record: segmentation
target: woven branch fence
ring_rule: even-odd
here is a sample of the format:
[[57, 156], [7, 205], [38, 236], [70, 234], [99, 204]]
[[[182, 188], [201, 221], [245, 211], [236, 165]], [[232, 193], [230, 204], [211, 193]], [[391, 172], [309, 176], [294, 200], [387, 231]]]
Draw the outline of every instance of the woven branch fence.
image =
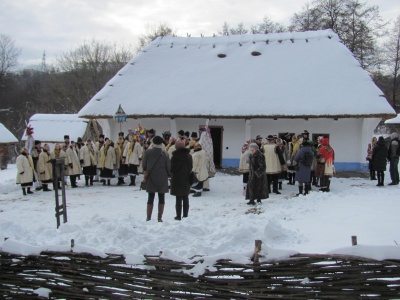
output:
[[90, 254], [69, 252], [65, 253], [43, 252], [37, 256], [24, 256], [0, 252], [0, 295], [5, 299], [41, 299], [34, 291], [39, 288], [46, 288], [50, 290], [49, 298], [56, 299], [199, 299], [207, 298], [214, 299], [400, 299], [400, 260], [378, 261], [346, 256], [316, 255], [298, 254], [282, 261], [258, 262], [257, 248], [251, 264], [238, 264], [228, 260], [219, 260], [215, 264], [216, 271], [208, 271], [196, 278], [182, 272], [194, 267], [195, 263], [189, 264], [164, 259], [157, 256], [146, 256], [143, 265], [127, 265], [123, 255], [109, 255], [105, 258], [96, 257]]

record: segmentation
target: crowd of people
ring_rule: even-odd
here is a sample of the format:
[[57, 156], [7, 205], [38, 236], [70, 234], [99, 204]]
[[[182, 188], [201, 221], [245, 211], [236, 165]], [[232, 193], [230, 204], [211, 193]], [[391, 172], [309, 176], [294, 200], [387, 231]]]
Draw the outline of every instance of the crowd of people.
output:
[[[125, 185], [125, 178], [130, 177], [129, 186], [136, 186], [136, 177], [139, 173], [143, 173], [146, 180], [146, 185], [145, 189], [148, 194], [147, 209], [147, 221], [151, 220], [154, 203], [155, 194], [158, 193], [158, 221], [161, 222], [165, 203], [165, 194], [169, 192], [176, 197], [176, 221], [188, 216], [189, 208], [189, 194], [193, 192], [193, 197], [201, 197], [203, 192], [210, 191], [209, 179], [215, 175], [215, 167], [213, 161], [212, 139], [208, 127], [204, 126], [200, 130], [200, 136], [195, 132], [181, 130], [177, 132], [177, 138], [173, 137], [169, 131], [164, 131], [161, 136], [155, 135], [155, 129], [146, 130], [140, 127], [135, 130], [129, 129], [127, 135], [120, 131], [115, 143], [111, 139], [100, 134], [97, 142], [88, 139], [84, 143], [81, 137], [74, 141], [70, 141], [69, 135], [64, 135], [64, 143], [56, 143], [53, 152], [47, 143], [42, 146], [41, 141], [28, 138], [26, 146], [22, 148], [16, 162], [17, 168], [17, 183], [21, 185], [23, 195], [32, 194], [32, 188], [35, 183], [36, 190], [51, 191], [47, 185], [53, 184], [53, 188], [61, 188], [62, 183], [67, 184], [66, 180], [69, 176], [71, 188], [77, 188], [77, 178], [84, 175], [85, 181], [85, 186], [90, 187], [97, 181], [110, 187], [112, 178], [117, 178], [117, 185]], [[53, 175], [53, 162], [58, 159], [63, 159], [64, 169], [64, 178], [58, 173]], [[32, 131], [28, 136], [32, 137]]]
[[369, 162], [370, 180], [378, 180], [377, 186], [384, 187], [385, 173], [386, 169], [389, 162], [389, 170], [391, 181], [388, 185], [399, 185], [399, 174], [398, 167], [400, 152], [399, 141], [399, 137], [397, 133], [393, 132], [390, 137], [390, 141], [386, 142], [383, 136], [378, 137], [380, 138], [373, 137], [371, 141], [368, 145], [366, 158]]
[[248, 201], [249, 206], [254, 204], [263, 202], [260, 200], [269, 198], [269, 193], [282, 194], [279, 190], [283, 189], [282, 183], [287, 179], [289, 185], [293, 185], [298, 182], [298, 195], [307, 195], [314, 185], [324, 192], [330, 192], [330, 179], [335, 173], [334, 163], [335, 155], [333, 148], [329, 145], [329, 138], [321, 136], [314, 142], [309, 138], [309, 132], [305, 130], [304, 132], [298, 135], [290, 133], [285, 134], [283, 138], [272, 135], [268, 135], [264, 144], [263, 139], [259, 134], [255, 139], [246, 141], [242, 147], [242, 153], [240, 161], [239, 170], [243, 175], [243, 193]]

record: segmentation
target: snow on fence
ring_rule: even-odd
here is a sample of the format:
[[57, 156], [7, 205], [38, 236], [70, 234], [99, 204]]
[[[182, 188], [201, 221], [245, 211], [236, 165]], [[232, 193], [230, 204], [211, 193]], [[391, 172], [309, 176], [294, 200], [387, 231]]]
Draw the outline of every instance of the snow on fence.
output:
[[334, 255], [297, 254], [281, 261], [259, 262], [258, 253], [261, 244], [256, 242], [256, 247], [251, 264], [240, 264], [227, 260], [219, 260], [214, 265], [214, 271], [207, 271], [196, 278], [183, 271], [192, 269], [196, 262], [190, 264], [164, 259], [159, 256], [146, 256], [143, 265], [127, 265], [123, 255], [108, 255], [105, 259], [86, 253], [62, 252], [43, 252], [38, 256], [24, 256], [0, 252], [0, 294], [6, 299], [31, 299], [45, 297], [56, 299], [112, 299], [123, 297], [138, 299], [157, 299], [161, 298], [182, 299], [210, 298], [215, 299], [261, 299], [272, 298], [295, 299], [389, 299], [400, 298], [400, 260], [379, 261], [357, 257]]

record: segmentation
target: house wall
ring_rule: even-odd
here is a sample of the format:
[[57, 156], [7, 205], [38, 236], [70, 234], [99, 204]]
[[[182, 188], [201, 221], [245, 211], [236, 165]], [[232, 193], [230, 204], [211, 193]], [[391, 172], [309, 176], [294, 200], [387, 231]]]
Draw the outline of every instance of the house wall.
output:
[[[338, 171], [367, 171], [368, 165], [365, 159], [367, 146], [373, 135], [373, 131], [381, 119], [361, 119], [350, 118], [337, 120], [329, 119], [280, 119], [276, 120], [266, 119], [254, 119], [250, 120], [238, 119], [209, 119], [209, 126], [223, 126], [222, 157], [222, 167], [238, 167], [242, 144], [246, 139], [253, 138], [259, 134], [265, 139], [267, 135], [271, 135], [289, 132], [299, 134], [305, 130], [310, 131], [310, 138], [313, 133], [326, 134], [330, 134], [330, 143], [335, 151], [335, 166]], [[168, 130], [176, 137], [176, 132], [181, 129], [192, 132], [198, 131], [199, 125], [205, 125], [206, 119], [188, 119], [184, 118], [170, 119], [153, 118], [155, 119], [130, 119], [125, 123], [121, 124], [122, 132], [127, 133], [128, 128], [136, 128], [138, 124], [147, 129], [154, 128], [157, 135], [161, 135], [163, 131]], [[111, 135], [115, 141], [120, 129], [118, 124], [113, 120], [104, 120], [108, 124], [99, 123], [103, 126], [106, 136]]]

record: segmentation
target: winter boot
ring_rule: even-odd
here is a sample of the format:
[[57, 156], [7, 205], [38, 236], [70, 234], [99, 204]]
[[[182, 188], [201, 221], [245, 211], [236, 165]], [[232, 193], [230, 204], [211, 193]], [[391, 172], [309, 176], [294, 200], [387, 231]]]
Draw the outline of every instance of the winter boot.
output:
[[183, 217], [186, 218], [188, 217], [189, 213], [189, 197], [187, 201], [184, 200], [186, 199], [183, 199]]
[[182, 207], [181, 198], [179, 198], [177, 197], [176, 201], [176, 205], [175, 207], [176, 211], [176, 215], [175, 220], [181, 220]]
[[309, 184], [305, 184], [305, 191], [304, 195], [310, 194], [309, 193], [309, 192], [311, 189], [311, 185]]
[[33, 193], [30, 189], [30, 187], [28, 187], [27, 190], [27, 194], [33, 194]]
[[107, 181], [107, 185], [110, 186], [111, 185], [110, 180], [109, 178]]
[[164, 210], [164, 204], [158, 204], [158, 222], [163, 222], [162, 218]]
[[130, 182], [129, 186], [136, 186], [135, 182], [136, 176], [132, 176], [131, 174], [130, 178]]
[[259, 204], [263, 204], [262, 203], [261, 199], [257, 199], [257, 203]]
[[85, 186], [89, 186], [89, 176], [85, 176]]
[[278, 182], [278, 189], [281, 190], [282, 190], [282, 182]]
[[118, 186], [124, 184], [122, 182], [122, 178], [120, 177], [118, 177], [118, 181], [117, 184]]
[[247, 204], [248, 205], [255, 205], [256, 204], [254, 200], [250, 200]]
[[298, 196], [303, 194], [303, 186], [301, 185], [298, 186], [299, 192], [299, 193], [295, 195]]
[[90, 176], [90, 185], [93, 186], [93, 176]]
[[200, 192], [195, 192], [193, 195], [193, 197], [201, 197], [202, 193]]
[[288, 183], [286, 184], [291, 185], [292, 181], [293, 175], [292, 173], [288, 173]]
[[26, 196], [27, 195], [26, 190], [25, 188], [22, 188], [23, 195]]
[[151, 219], [153, 208], [153, 204], [147, 204], [147, 216], [146, 221], [150, 221]]
[[43, 190], [44, 191], [52, 191], [48, 188], [48, 184], [42, 184]]

